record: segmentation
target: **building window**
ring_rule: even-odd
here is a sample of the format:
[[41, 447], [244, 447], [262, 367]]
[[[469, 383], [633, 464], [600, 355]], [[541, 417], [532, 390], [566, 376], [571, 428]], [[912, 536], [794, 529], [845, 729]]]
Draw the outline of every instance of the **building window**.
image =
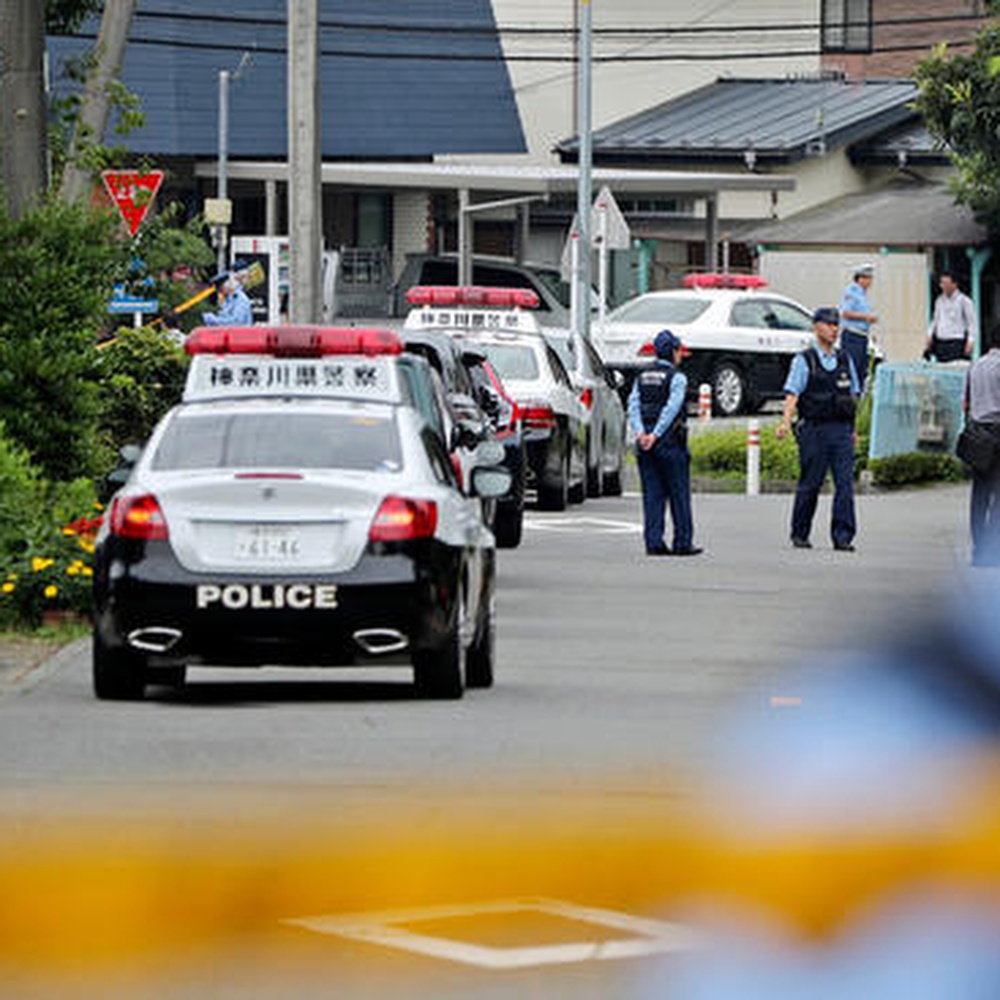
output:
[[833, 52], [870, 52], [872, 47], [872, 0], [823, 0], [822, 9], [822, 49], [824, 53]]

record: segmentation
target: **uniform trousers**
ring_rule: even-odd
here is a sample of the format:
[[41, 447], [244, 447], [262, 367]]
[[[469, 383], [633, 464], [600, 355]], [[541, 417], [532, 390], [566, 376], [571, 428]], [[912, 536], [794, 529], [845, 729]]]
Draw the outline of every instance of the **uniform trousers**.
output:
[[687, 550], [693, 545], [693, 528], [690, 479], [690, 454], [685, 444], [681, 443], [674, 434], [658, 439], [651, 450], [636, 449], [638, 468], [642, 486], [644, 522], [644, 540], [647, 553], [664, 547], [665, 507], [669, 503], [673, 528], [673, 550]]
[[868, 375], [869, 369], [868, 346], [868, 337], [845, 328], [840, 335], [840, 344], [851, 360], [858, 378], [860, 387], [863, 391]]
[[955, 338], [943, 339], [936, 336], [932, 338], [931, 352], [938, 362], [944, 363], [965, 359], [965, 340], [961, 338]]
[[970, 506], [970, 530], [972, 541], [972, 564], [980, 566], [991, 566], [1000, 565], [1000, 463], [990, 473], [973, 472]]
[[800, 474], [794, 501], [791, 532], [793, 538], [808, 539], [817, 505], [818, 497], [828, 469], [833, 473], [834, 493], [831, 523], [831, 537], [834, 544], [850, 544], [856, 532], [856, 523], [853, 484], [854, 460], [853, 429], [852, 423], [840, 421], [820, 422], [800, 421], [795, 430], [799, 449]]

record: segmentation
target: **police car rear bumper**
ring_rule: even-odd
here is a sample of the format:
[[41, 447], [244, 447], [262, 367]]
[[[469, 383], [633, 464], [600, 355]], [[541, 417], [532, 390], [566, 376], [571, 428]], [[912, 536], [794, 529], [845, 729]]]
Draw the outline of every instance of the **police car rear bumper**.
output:
[[111, 539], [95, 565], [95, 632], [108, 649], [126, 648], [142, 654], [150, 667], [200, 663], [224, 666], [293, 665], [341, 666], [369, 663], [409, 662], [414, 650], [436, 649], [447, 643], [456, 608], [460, 553], [436, 541], [399, 543], [383, 554], [367, 553], [351, 572], [324, 576], [195, 574], [183, 569], [172, 555], [161, 551], [167, 543], [147, 543], [148, 557], [129, 563]]

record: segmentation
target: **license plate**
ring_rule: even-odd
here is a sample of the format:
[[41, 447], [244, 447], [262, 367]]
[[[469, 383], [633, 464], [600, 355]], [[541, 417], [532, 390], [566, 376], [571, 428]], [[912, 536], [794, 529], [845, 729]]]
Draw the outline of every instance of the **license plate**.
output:
[[236, 558], [246, 560], [256, 560], [277, 563], [295, 562], [301, 555], [299, 532], [296, 528], [272, 525], [257, 525], [237, 531], [235, 549]]

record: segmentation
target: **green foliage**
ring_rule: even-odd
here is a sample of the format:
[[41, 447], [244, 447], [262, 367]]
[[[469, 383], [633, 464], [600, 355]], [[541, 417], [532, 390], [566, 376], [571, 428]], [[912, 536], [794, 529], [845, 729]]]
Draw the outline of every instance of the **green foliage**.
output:
[[[689, 445], [692, 457], [692, 474], [728, 478], [743, 478], [746, 473], [746, 430], [742, 428], [729, 428], [720, 430], [701, 430], [690, 436]], [[791, 436], [779, 441], [775, 435], [773, 427], [763, 427], [761, 433], [761, 478], [767, 480], [795, 480], [798, 476], [798, 458], [797, 445]]]
[[44, 486], [24, 449], [7, 437], [2, 424], [0, 424], [0, 565], [19, 555], [28, 539], [38, 534], [37, 513], [43, 506]]
[[964, 480], [967, 476], [964, 466], [957, 458], [947, 453], [914, 452], [870, 460], [869, 466], [875, 485], [889, 488], [935, 481], [956, 482]]
[[96, 333], [103, 321], [110, 288], [125, 269], [128, 247], [115, 238], [116, 222], [108, 212], [84, 205], [66, 205], [51, 198], [16, 221], [0, 210], [0, 352], [0, 419], [5, 423], [8, 435], [25, 448], [45, 478], [64, 481], [93, 471], [97, 455], [99, 402], [93, 375]]
[[990, 25], [977, 36], [975, 49], [971, 54], [950, 56], [945, 46], [937, 47], [932, 56], [919, 64], [914, 75], [920, 91], [915, 105], [922, 115], [929, 132], [950, 152], [958, 173], [951, 187], [958, 203], [967, 205], [993, 235], [1000, 233], [1000, 26]]
[[141, 329], [122, 328], [99, 352], [97, 370], [101, 391], [101, 431], [108, 450], [115, 454], [124, 443], [143, 443], [161, 416], [181, 398], [188, 361], [185, 352], [160, 329], [146, 327]]
[[56, 34], [67, 33], [77, 29], [86, 17], [100, 11], [103, 5], [103, 0], [45, 0], [46, 22], [47, 33]]

